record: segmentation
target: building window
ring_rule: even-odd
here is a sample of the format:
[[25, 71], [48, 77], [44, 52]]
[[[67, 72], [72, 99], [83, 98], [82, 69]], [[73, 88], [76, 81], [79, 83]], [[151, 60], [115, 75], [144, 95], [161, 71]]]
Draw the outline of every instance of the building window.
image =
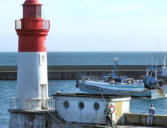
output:
[[83, 102], [79, 102], [79, 108], [82, 109], [84, 108], [84, 103]]
[[70, 105], [68, 101], [64, 101], [64, 106], [65, 108], [69, 108]]
[[97, 102], [95, 103], [94, 104], [94, 108], [95, 110], [99, 110], [100, 106]]

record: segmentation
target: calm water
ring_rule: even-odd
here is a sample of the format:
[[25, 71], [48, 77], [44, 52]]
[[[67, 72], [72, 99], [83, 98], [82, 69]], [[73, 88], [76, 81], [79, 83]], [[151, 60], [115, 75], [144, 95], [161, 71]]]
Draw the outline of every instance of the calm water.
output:
[[[160, 65], [163, 64], [163, 60], [164, 56], [167, 56], [167, 52], [49, 52], [48, 55], [48, 65], [112, 65], [113, 63], [113, 58], [116, 57], [119, 59], [119, 64], [122, 65], [145, 65], [156, 64], [156, 63]], [[0, 65], [17, 65], [17, 53], [15, 52], [0, 52]]]
[[[9, 120], [9, 116], [10, 118], [8, 111], [9, 98], [15, 96], [16, 94], [16, 81], [0, 81], [0, 111], [0, 128], [7, 128], [8, 126]], [[148, 113], [148, 109], [150, 105], [150, 104], [154, 104], [155, 108], [157, 109], [156, 112], [156, 113], [161, 114], [167, 114], [167, 110], [166, 107], [167, 103], [167, 99], [165, 98], [163, 99], [154, 100], [146, 99], [133, 99], [131, 102], [131, 106], [130, 110], [131, 112], [140, 113]], [[49, 95], [53, 94], [58, 90], [62, 91], [60, 92], [63, 93], [71, 93], [80, 92], [79, 89], [75, 88], [75, 81], [69, 80], [63, 81], [57, 80], [55, 81], [49, 81]]]

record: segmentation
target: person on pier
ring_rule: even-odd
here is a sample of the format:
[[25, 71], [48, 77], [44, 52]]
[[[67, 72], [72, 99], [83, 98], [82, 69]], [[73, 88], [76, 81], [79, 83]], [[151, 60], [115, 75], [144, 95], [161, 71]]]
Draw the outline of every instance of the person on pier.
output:
[[113, 128], [114, 128], [114, 126], [112, 120], [112, 112], [111, 108], [109, 104], [107, 104], [105, 110], [104, 111], [106, 119], [106, 125], [111, 126]]
[[148, 125], [152, 125], [153, 120], [155, 113], [156, 109], [154, 107], [152, 103], [149, 109], [149, 115], [147, 119], [147, 123]]

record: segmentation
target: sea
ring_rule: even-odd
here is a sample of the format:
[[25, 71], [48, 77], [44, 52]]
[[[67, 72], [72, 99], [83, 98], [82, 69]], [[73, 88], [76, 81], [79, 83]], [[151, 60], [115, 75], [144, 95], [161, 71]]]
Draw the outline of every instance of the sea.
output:
[[[167, 52], [48, 52], [48, 65], [112, 65], [113, 63], [113, 58], [116, 57], [119, 59], [119, 64], [122, 65], [163, 65], [164, 63], [164, 57], [167, 56]], [[10, 117], [10, 113], [8, 112], [9, 104], [11, 97], [15, 97], [16, 95], [16, 89], [17, 81], [0, 81], [0, 128], [8, 128], [9, 124]], [[151, 104], [155, 105], [156, 110], [156, 114], [166, 114], [167, 116], [167, 98], [158, 99], [154, 100], [146, 98], [142, 98], [140, 99], [132, 99], [130, 103], [130, 112], [135, 113], [148, 113], [148, 109]], [[49, 90], [49, 95], [51, 95], [55, 93], [59, 90], [63, 93], [80, 93], [80, 90], [77, 88], [75, 88], [75, 81], [71, 80], [49, 80], [48, 86]], [[17, 65], [17, 52], [0, 52], [0, 66]]]

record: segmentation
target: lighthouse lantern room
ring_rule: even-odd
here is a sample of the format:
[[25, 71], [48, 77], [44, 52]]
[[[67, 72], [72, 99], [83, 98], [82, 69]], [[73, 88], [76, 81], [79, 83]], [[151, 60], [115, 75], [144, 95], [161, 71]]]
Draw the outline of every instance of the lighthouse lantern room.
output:
[[17, 104], [16, 104], [18, 109], [27, 110], [40, 110], [44, 108], [47, 108], [48, 90], [48, 84], [47, 67], [47, 63], [46, 42], [46, 37], [49, 31], [50, 27], [50, 21], [42, 19], [41, 14], [41, 6], [42, 6], [38, 0], [26, 0], [23, 5], [23, 18], [15, 21], [15, 28], [18, 35], [18, 59], [17, 86], [17, 91], [16, 98]]

